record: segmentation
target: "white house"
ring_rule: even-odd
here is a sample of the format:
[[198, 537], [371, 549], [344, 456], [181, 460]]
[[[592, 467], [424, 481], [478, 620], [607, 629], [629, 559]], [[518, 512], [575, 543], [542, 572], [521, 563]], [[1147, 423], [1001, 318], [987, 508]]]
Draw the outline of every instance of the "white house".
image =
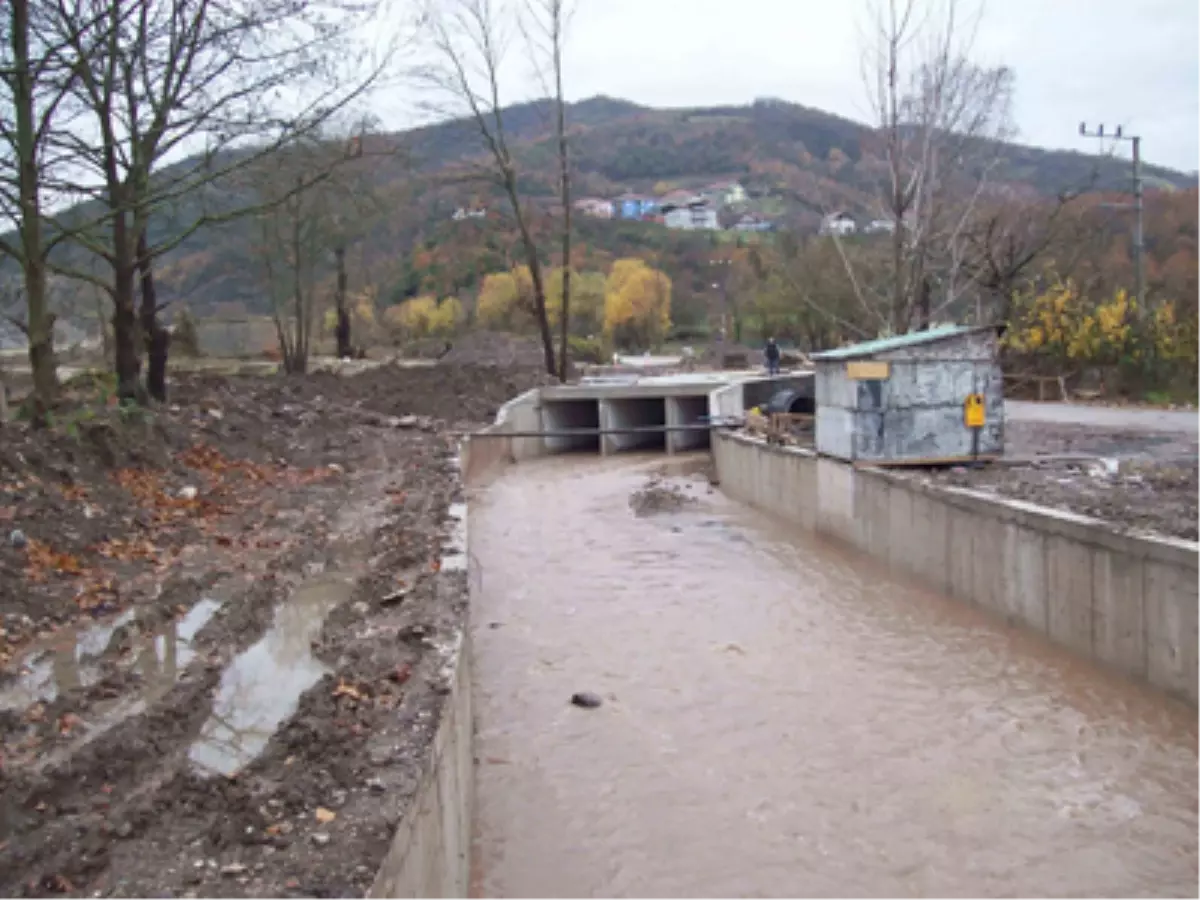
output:
[[612, 219], [614, 215], [613, 202], [601, 198], [587, 197], [576, 201], [574, 205], [575, 209], [585, 216], [604, 219]]
[[455, 221], [461, 221], [468, 218], [475, 219], [481, 219], [486, 217], [487, 211], [486, 207], [474, 208], [466, 208], [460, 207], [456, 209], [451, 218]]
[[820, 226], [820, 234], [827, 235], [847, 236], [856, 233], [857, 227], [855, 220], [847, 213], [838, 211], [824, 217]]
[[702, 197], [719, 206], [740, 204], [746, 202], [747, 196], [744, 188], [737, 180], [715, 182], [709, 185], [700, 192]]
[[664, 223], [667, 228], [683, 230], [716, 230], [720, 229], [716, 210], [703, 201], [696, 201], [684, 206], [663, 206]]
[[747, 232], [758, 232], [769, 231], [773, 229], [773, 224], [769, 221], [753, 214], [745, 214], [736, 222], [732, 225], [732, 229], [736, 231]]
[[895, 232], [895, 221], [888, 219], [873, 219], [863, 229], [863, 234], [889, 234]]

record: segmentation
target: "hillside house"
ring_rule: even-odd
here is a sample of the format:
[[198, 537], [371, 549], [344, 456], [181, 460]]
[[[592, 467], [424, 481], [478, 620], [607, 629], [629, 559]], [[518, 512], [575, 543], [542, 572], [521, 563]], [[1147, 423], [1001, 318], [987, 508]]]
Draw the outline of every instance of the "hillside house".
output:
[[742, 232], [764, 232], [773, 230], [775, 224], [759, 216], [752, 214], [745, 214], [738, 219], [731, 227], [732, 230]]
[[467, 219], [482, 219], [487, 216], [487, 207], [459, 207], [454, 212], [451, 217], [453, 221], [461, 221]]
[[664, 209], [668, 207], [683, 207], [693, 203], [704, 202], [704, 198], [694, 191], [687, 189], [676, 189], [666, 193], [659, 198], [660, 206]]
[[719, 230], [720, 226], [716, 210], [704, 200], [695, 200], [685, 205], [675, 206], [664, 205], [662, 209], [664, 223], [667, 228], [681, 230]]
[[825, 216], [822, 220], [819, 231], [820, 235], [829, 235], [844, 236], [856, 234], [857, 225], [854, 219], [849, 214], [842, 211], [838, 211]]
[[655, 215], [659, 210], [660, 205], [658, 200], [652, 197], [627, 192], [614, 200], [614, 214], [622, 219], [633, 220], [641, 220]]
[[603, 219], [612, 219], [614, 214], [614, 207], [612, 202], [601, 198], [588, 197], [577, 200], [573, 205], [576, 211], [586, 216]]
[[863, 229], [863, 234], [890, 234], [895, 232], [895, 221], [888, 219], [873, 219]]
[[747, 198], [746, 192], [742, 185], [735, 180], [715, 182], [709, 185], [700, 191], [700, 195], [715, 206], [737, 205], [746, 202]]

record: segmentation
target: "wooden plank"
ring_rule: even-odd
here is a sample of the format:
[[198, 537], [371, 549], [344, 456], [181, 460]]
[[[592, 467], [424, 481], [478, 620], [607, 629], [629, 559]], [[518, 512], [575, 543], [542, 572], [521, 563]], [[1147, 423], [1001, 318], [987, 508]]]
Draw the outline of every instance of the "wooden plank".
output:
[[858, 360], [846, 363], [846, 377], [855, 380], [887, 380], [890, 376], [890, 363], [885, 361]]
[[924, 467], [955, 465], [966, 465], [974, 462], [983, 463], [999, 462], [1002, 456], [995, 454], [982, 454], [976, 457], [935, 457], [914, 459], [886, 460], [873, 461], [869, 460], [861, 460], [853, 462], [854, 468], [871, 468]]

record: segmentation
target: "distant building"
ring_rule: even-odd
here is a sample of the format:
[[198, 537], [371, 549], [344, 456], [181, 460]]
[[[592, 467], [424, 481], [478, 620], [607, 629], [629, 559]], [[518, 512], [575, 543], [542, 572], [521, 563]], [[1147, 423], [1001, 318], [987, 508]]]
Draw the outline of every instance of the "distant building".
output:
[[582, 214], [591, 217], [605, 219], [613, 219], [614, 207], [611, 201], [600, 198], [589, 197], [578, 200], [574, 203], [574, 208]]
[[863, 230], [863, 234], [890, 234], [895, 232], [895, 221], [888, 219], [875, 219], [867, 223]]
[[687, 189], [676, 189], [666, 193], [659, 198], [660, 207], [664, 209], [669, 207], [674, 208], [686, 206], [690, 204], [704, 201], [704, 198], [700, 196], [697, 192]]
[[622, 219], [635, 220], [641, 220], [652, 216], [659, 212], [659, 201], [652, 197], [631, 193], [627, 193], [616, 198], [613, 202], [615, 215]]
[[774, 223], [753, 214], [747, 214], [740, 217], [731, 227], [732, 230], [743, 232], [764, 232], [774, 230]]
[[703, 188], [699, 193], [703, 198], [718, 206], [735, 205], [746, 202], [747, 198], [746, 192], [742, 185], [736, 180], [728, 180], [714, 183]]
[[822, 220], [819, 231], [823, 235], [830, 235], [845, 236], [854, 234], [857, 230], [857, 225], [854, 219], [847, 213], [839, 211], [825, 216]]
[[664, 205], [662, 209], [664, 223], [667, 228], [681, 230], [720, 230], [716, 209], [703, 200], [694, 200], [686, 205], [674, 206]]
[[461, 221], [467, 219], [481, 219], [486, 217], [487, 211], [487, 207], [458, 207], [452, 215], [452, 220], [457, 221]]

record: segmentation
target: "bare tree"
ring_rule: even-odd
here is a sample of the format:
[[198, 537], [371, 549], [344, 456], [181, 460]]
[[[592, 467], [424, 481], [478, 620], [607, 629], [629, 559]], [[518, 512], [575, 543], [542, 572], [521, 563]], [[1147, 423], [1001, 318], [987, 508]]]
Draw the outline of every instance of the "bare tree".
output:
[[254, 191], [260, 210], [254, 218], [256, 237], [248, 258], [269, 298], [284, 370], [295, 375], [306, 371], [320, 314], [319, 300], [324, 286], [333, 278], [339, 355], [350, 355], [352, 349], [347, 301], [347, 250], [364, 235], [380, 210], [365, 174], [372, 160], [396, 155], [385, 147], [371, 149], [368, 137], [360, 132], [346, 140], [326, 139], [318, 132], [285, 150], [260, 159], [240, 177]]
[[16, 241], [0, 237], [0, 253], [15, 260], [22, 267], [25, 320], [11, 318], [27, 337], [33, 380], [34, 419], [39, 422], [54, 399], [58, 389], [54, 348], [54, 317], [47, 299], [48, 260], [51, 252], [65, 233], [47, 234], [44, 205], [54, 177], [64, 160], [51, 144], [57, 131], [70, 126], [70, 111], [63, 106], [75, 82], [80, 55], [90, 52], [112, 22], [107, 16], [103, 22], [81, 16], [69, 33], [52, 35], [47, 4], [11, 0], [0, 22], [0, 82], [6, 95], [0, 105], [12, 112], [0, 115], [0, 213], [16, 224]]
[[[564, 96], [562, 55], [566, 25], [573, 12], [566, 0], [528, 0], [528, 22], [525, 31], [545, 93], [553, 102], [559, 166], [559, 195], [562, 213], [561, 258], [562, 286], [558, 378], [564, 383], [568, 378], [569, 354], [572, 224], [570, 161], [566, 121], [566, 105]], [[542, 60], [548, 60], [551, 74], [550, 79], [545, 76]]]
[[437, 112], [464, 113], [469, 116], [492, 163], [491, 174], [506, 194], [519, 234], [524, 256], [533, 282], [533, 311], [543, 346], [545, 368], [549, 374], [556, 375], [554, 344], [547, 312], [544, 274], [531, 226], [529, 213], [522, 204], [517, 166], [510, 149], [501, 106], [500, 91], [501, 69], [509, 36], [506, 25], [508, 9], [500, 9], [490, 0], [447, 0], [446, 6], [428, 16], [436, 60], [423, 74], [423, 78], [440, 99], [436, 104]]
[[378, 130], [378, 122], [364, 118], [354, 127], [353, 132], [345, 141], [346, 152], [343, 158], [333, 160], [336, 164], [328, 173], [327, 190], [332, 190], [334, 199], [329, 227], [335, 269], [336, 353], [341, 359], [354, 355], [350, 312], [347, 300], [349, 277], [347, 269], [347, 252], [377, 226], [387, 211], [373, 188], [368, 169], [383, 159], [396, 159], [400, 152], [370, 138], [368, 131]]
[[1063, 192], [1055, 198], [1007, 199], [984, 206], [969, 229], [964, 232], [963, 272], [978, 289], [975, 316], [977, 321], [1008, 321], [1014, 295], [1035, 273], [1038, 263], [1054, 248], [1060, 248], [1069, 239], [1071, 228], [1070, 210], [1080, 194], [1076, 192]]
[[881, 0], [873, 15], [872, 32], [864, 63], [886, 174], [878, 202], [883, 215], [891, 224], [891, 264], [886, 284], [874, 285], [857, 278], [845, 254], [842, 259], [862, 306], [873, 313], [882, 331], [901, 334], [913, 327], [927, 327], [930, 321], [956, 304], [963, 287], [967, 239], [981, 198], [987, 196], [1002, 141], [1011, 135], [1010, 110], [1013, 76], [1010, 69], [979, 67], [970, 58], [978, 14], [962, 14], [958, 0]]
[[[153, 288], [152, 261], [178, 246], [201, 227], [251, 212], [219, 189], [231, 173], [311, 133], [371, 87], [383, 73], [388, 53], [372, 59], [353, 37], [363, 23], [361, 16], [376, 11], [377, 0], [334, 0], [318, 5], [285, 0], [55, 0], [56, 37], [85, 63], [78, 70], [73, 97], [87, 112], [91, 127], [61, 135], [61, 144], [88, 176], [77, 181], [78, 197], [99, 201], [108, 227], [107, 240], [76, 234], [74, 238], [107, 262], [111, 274], [99, 283], [112, 297], [116, 369], [121, 397], [140, 397], [140, 335], [153, 359], [155, 394], [160, 393], [158, 373], [165, 371], [167, 342], [156, 317], [160, 310]], [[108, 15], [103, 40], [96, 40], [97, 28], [80, 25]], [[135, 306], [135, 289], [140, 278], [143, 302], [140, 317]], [[170, 167], [167, 163], [196, 150], [200, 156]], [[147, 229], [152, 220], [172, 225], [156, 232]], [[71, 274], [88, 280], [88, 273], [74, 269]]]

